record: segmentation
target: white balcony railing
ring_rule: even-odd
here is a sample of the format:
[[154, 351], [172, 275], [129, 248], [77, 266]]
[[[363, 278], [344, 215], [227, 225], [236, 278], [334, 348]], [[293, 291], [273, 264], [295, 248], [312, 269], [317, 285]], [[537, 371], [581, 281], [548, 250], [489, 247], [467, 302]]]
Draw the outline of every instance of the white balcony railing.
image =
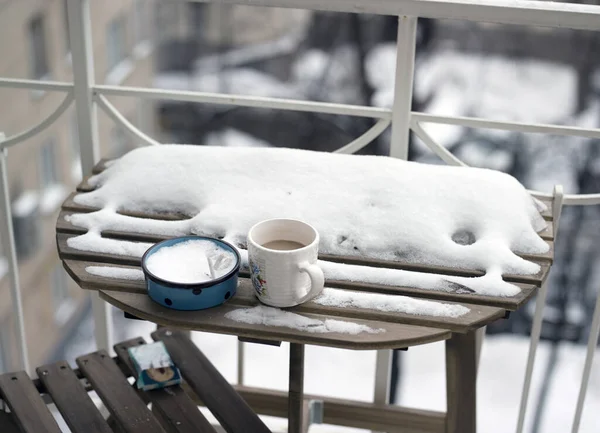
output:
[[[0, 136], [0, 232], [3, 248], [8, 257], [12, 301], [19, 348], [19, 360], [22, 368], [29, 371], [27, 347], [8, 188], [6, 163], [7, 149], [41, 132], [58, 119], [71, 104], [76, 106], [81, 161], [84, 174], [89, 174], [99, 158], [98, 148], [96, 106], [100, 108], [117, 123], [121, 125], [139, 141], [152, 145], [160, 144], [133, 126], [108, 100], [106, 96], [127, 96], [140, 98], [280, 109], [345, 115], [378, 119], [374, 126], [362, 135], [336, 152], [353, 153], [364, 147], [391, 125], [390, 156], [407, 159], [410, 129], [447, 164], [466, 165], [434, 140], [421, 126], [422, 122], [480, 128], [596, 138], [600, 138], [600, 130], [565, 126], [503, 122], [479, 118], [435, 116], [411, 111], [417, 17], [427, 17], [600, 31], [600, 6], [540, 1], [508, 0], [213, 0], [214, 3], [283, 7], [329, 11], [395, 15], [399, 18], [395, 90], [393, 109], [235, 95], [98, 85], [94, 81], [89, 0], [67, 0], [70, 45], [72, 51], [73, 83], [0, 78], [0, 87], [16, 88], [65, 93], [63, 101], [45, 120], [25, 131], [10, 137]], [[547, 291], [544, 285], [538, 294], [516, 432], [522, 432]], [[598, 296], [593, 318], [572, 432], [578, 430], [593, 357], [600, 330], [600, 296]], [[600, 194], [582, 195], [563, 194], [561, 186], [557, 186], [552, 194], [532, 190], [535, 197], [554, 197], [554, 230], [558, 229], [562, 205], [600, 205]], [[112, 331], [108, 307], [96, 295], [92, 299], [96, 341], [99, 348], [110, 349]], [[377, 357], [375, 389], [375, 401], [386, 403], [389, 389], [390, 352], [382, 350]], [[238, 380], [242, 381], [243, 346], [239, 346]]]

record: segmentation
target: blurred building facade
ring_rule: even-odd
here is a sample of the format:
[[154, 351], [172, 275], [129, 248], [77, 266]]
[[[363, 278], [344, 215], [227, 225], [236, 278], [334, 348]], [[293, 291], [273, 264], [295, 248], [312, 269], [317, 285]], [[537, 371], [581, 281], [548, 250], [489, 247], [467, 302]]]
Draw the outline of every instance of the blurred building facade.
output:
[[[79, 143], [74, 108], [70, 109], [42, 133], [8, 150], [8, 167], [13, 219], [18, 254], [29, 356], [32, 365], [39, 365], [49, 360], [89, 310], [88, 298], [72, 281], [63, 269], [56, 252], [54, 229], [62, 201], [80, 180]], [[72, 70], [66, 0], [22, 0], [0, 2], [0, 77], [72, 82]], [[92, 37], [96, 83], [131, 86], [151, 86], [154, 68], [153, 64], [155, 16], [155, 0], [91, 1]], [[7, 137], [28, 129], [48, 116], [61, 102], [64, 94], [58, 93], [0, 88], [0, 129]], [[0, 372], [16, 368], [17, 348], [5, 253], [0, 250]], [[131, 149], [134, 144], [123, 130], [100, 111], [98, 117], [101, 157], [116, 157]], [[130, 98], [115, 98], [110, 100], [130, 122], [152, 135], [154, 122], [154, 103]]]

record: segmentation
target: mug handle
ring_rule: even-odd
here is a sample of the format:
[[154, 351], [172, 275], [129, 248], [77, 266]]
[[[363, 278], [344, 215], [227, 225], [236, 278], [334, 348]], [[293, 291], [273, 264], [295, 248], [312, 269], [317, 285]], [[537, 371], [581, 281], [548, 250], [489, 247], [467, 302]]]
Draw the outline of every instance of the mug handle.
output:
[[311, 287], [307, 294], [298, 301], [300, 303], [306, 302], [306, 301], [315, 297], [320, 294], [323, 289], [324, 285], [324, 275], [322, 269], [318, 265], [309, 263], [308, 261], [304, 261], [306, 262], [301, 262], [298, 266], [301, 271], [305, 272], [309, 275], [311, 282]]

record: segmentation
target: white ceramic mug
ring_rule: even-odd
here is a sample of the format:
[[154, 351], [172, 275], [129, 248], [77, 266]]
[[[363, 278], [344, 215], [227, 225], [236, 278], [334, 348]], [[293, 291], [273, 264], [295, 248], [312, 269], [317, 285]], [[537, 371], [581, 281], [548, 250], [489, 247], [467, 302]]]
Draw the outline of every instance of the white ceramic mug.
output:
[[268, 305], [278, 307], [291, 307], [307, 301], [318, 295], [322, 291], [324, 284], [324, 278], [323, 271], [316, 264], [317, 260], [319, 240], [319, 233], [311, 226], [301, 221], [292, 219], [272, 219], [258, 223], [250, 229], [247, 241], [249, 262], [252, 282], [257, 296], [260, 301]]

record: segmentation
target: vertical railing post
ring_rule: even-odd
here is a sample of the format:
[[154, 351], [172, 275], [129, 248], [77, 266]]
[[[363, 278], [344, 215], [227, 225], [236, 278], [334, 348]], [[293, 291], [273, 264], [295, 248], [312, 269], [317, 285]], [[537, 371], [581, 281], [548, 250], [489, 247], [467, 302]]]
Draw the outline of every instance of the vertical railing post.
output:
[[390, 150], [390, 156], [406, 160], [408, 155], [413, 84], [416, 42], [417, 17], [405, 16], [399, 16], [398, 21], [396, 69], [392, 119], [392, 124]]
[[0, 192], [0, 213], [1, 217], [0, 238], [4, 252], [7, 256], [8, 260], [8, 269], [10, 280], [10, 289], [12, 301], [12, 312], [17, 333], [17, 339], [19, 359], [19, 367], [29, 373], [29, 364], [23, 313], [23, 309], [18, 266], [11, 210], [7, 168], [7, 149], [2, 148], [1, 144], [4, 139], [4, 134], [0, 132], [0, 181], [1, 185]]
[[[91, 33], [90, 0], [68, 0], [67, 8], [69, 27], [69, 34], [72, 56], [72, 61], [75, 107], [77, 117], [82, 169], [84, 175], [89, 175], [99, 158], [99, 148], [96, 107], [93, 96], [94, 76], [94, 66]], [[110, 350], [112, 343], [112, 322], [109, 306], [99, 298], [98, 293], [94, 291], [91, 295], [95, 329], [95, 338], [98, 349]]]
[[[398, 21], [396, 70], [392, 120], [392, 125], [390, 149], [390, 156], [407, 160], [408, 152], [414, 68], [416, 44], [416, 35], [417, 17], [399, 16]], [[396, 384], [390, 384], [391, 372], [392, 350], [378, 350], [377, 355], [375, 378], [374, 403], [387, 404], [390, 393], [390, 387]]]
[[600, 330], [600, 291], [597, 295], [596, 304], [593, 315], [588, 344], [582, 377], [573, 424], [571, 433], [578, 433], [589, 380], [594, 356], [597, 347]]
[[[517, 433], [522, 433], [523, 431], [530, 390], [538, 343], [540, 338], [543, 319], [543, 315], [547, 294], [547, 282], [544, 282], [541, 287], [537, 295], [535, 310], [530, 339], [530, 344], [523, 386], [516, 430]], [[553, 206], [552, 210], [555, 242], [564, 200], [564, 195], [562, 186], [558, 185], [554, 188]]]

